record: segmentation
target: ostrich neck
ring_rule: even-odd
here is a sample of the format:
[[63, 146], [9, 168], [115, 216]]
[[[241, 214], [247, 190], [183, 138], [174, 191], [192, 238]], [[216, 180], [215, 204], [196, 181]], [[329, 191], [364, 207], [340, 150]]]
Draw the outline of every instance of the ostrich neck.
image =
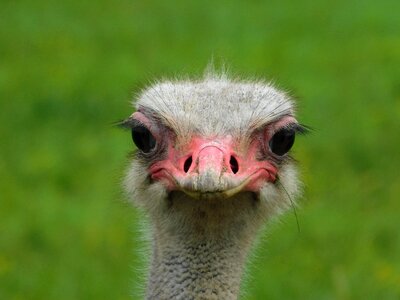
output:
[[237, 299], [246, 257], [263, 218], [259, 214], [259, 206], [254, 198], [244, 197], [244, 199], [228, 199], [222, 204], [210, 201], [199, 202], [199, 200], [185, 199], [175, 199], [170, 207], [166, 208], [163, 214], [153, 218], [153, 252], [147, 294], [147, 299]]

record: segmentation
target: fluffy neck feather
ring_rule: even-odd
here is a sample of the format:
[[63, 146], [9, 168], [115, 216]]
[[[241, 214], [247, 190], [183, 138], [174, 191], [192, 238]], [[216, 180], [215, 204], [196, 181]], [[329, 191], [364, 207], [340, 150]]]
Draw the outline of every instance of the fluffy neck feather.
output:
[[147, 299], [237, 299], [246, 258], [255, 236], [265, 218], [259, 201], [252, 194], [241, 194], [234, 198], [223, 200], [218, 199], [210, 200], [195, 200], [178, 193], [173, 196], [160, 214], [152, 217], [153, 229], [153, 255], [147, 293]]

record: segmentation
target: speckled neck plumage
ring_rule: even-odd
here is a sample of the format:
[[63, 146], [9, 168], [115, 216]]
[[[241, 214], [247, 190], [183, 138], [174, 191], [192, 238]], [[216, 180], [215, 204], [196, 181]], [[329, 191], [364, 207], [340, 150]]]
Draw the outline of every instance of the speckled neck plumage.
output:
[[238, 295], [245, 261], [254, 237], [262, 223], [264, 218], [260, 212], [260, 202], [254, 197], [244, 194], [228, 199], [218, 199], [202, 201], [189, 198], [182, 194], [175, 194], [168, 204], [164, 208], [164, 214], [157, 217], [153, 222], [153, 255], [147, 293], [147, 299], [237, 299]]
[[180, 245], [174, 245], [171, 248], [163, 246], [162, 249], [156, 248], [154, 251], [154, 255], [148, 289], [147, 299], [236, 299], [239, 291], [242, 268], [244, 258], [242, 252], [238, 250], [237, 245], [227, 244], [220, 241], [205, 241], [201, 243], [190, 241], [180, 241]]

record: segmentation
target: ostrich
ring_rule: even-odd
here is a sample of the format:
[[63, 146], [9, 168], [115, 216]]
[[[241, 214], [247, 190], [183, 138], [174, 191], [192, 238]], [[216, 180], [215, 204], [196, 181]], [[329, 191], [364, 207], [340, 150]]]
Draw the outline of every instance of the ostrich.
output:
[[298, 123], [294, 116], [294, 104], [288, 96], [271, 85], [263, 82], [233, 80], [224, 75], [209, 74], [198, 80], [179, 80], [156, 83], [143, 92], [136, 103], [136, 111], [127, 119], [121, 122], [122, 126], [131, 130], [133, 141], [137, 149], [129, 166], [124, 185], [130, 199], [148, 215], [151, 227], [152, 253], [146, 299], [237, 299], [246, 259], [257, 234], [266, 222], [291, 207], [292, 201], [300, 191], [294, 160], [287, 154], [294, 142], [296, 133], [304, 133], [307, 129]]

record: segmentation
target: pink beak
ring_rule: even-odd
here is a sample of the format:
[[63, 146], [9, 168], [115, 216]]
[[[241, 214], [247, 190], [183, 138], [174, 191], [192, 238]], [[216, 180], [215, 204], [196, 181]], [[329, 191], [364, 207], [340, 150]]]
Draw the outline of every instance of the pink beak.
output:
[[211, 140], [202, 138], [193, 138], [188, 150], [184, 155], [170, 146], [168, 158], [162, 161], [158, 161], [151, 166], [149, 171], [153, 180], [160, 181], [171, 191], [176, 190], [180, 190], [191, 196], [197, 198], [208, 197], [217, 197], [228, 198], [241, 191], [247, 191], [258, 192], [261, 187], [268, 182], [274, 182], [276, 178], [277, 169], [270, 161], [257, 161], [256, 156], [256, 146], [250, 148], [245, 155], [238, 155], [233, 149], [232, 141], [230, 138], [216, 139]]

